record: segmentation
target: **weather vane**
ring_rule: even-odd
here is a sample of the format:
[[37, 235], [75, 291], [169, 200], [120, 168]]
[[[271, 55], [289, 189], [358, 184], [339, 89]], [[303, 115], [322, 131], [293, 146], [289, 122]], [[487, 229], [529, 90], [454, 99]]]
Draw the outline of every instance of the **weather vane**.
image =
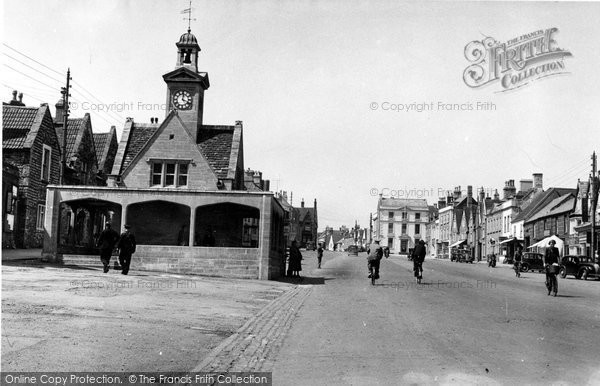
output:
[[181, 11], [181, 14], [188, 14], [187, 18], [182, 19], [184, 20], [188, 19], [188, 33], [192, 32], [191, 31], [191, 20], [197, 21], [195, 20], [197, 19], [192, 19], [191, 16], [192, 9], [193, 9], [191, 5], [192, 3], [192, 1], [190, 0], [189, 3], [189, 8], [185, 9]]

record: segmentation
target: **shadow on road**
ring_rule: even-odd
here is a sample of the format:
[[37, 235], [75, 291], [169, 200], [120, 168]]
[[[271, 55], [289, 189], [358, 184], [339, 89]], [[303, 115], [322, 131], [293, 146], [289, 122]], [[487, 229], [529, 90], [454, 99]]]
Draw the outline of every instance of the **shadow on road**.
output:
[[300, 285], [324, 285], [326, 281], [335, 280], [334, 278], [314, 277], [302, 276], [302, 279], [287, 277], [276, 279], [280, 282]]
[[41, 261], [40, 259], [20, 259], [18, 260], [2, 261], [3, 266], [25, 267], [32, 268], [45, 268], [49, 267], [56, 268], [64, 268], [78, 270], [85, 270], [90, 271], [97, 270], [101, 270], [101, 268], [96, 268], [84, 266], [76, 265], [69, 264], [65, 265], [58, 263], [53, 263]]

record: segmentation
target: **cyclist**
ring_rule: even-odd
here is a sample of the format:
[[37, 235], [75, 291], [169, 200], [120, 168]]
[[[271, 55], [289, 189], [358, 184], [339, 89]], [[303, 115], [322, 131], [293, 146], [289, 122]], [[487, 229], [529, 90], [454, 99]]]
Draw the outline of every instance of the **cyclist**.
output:
[[369, 272], [368, 278], [379, 279], [379, 272], [380, 262], [383, 256], [383, 249], [379, 244], [380, 240], [374, 240], [374, 242], [369, 246], [367, 259]]
[[522, 258], [522, 248], [520, 245], [517, 249], [517, 251], [514, 256], [514, 268], [517, 279], [518, 278], [520, 277], [521, 266]]
[[426, 249], [424, 240], [420, 240], [415, 247], [412, 253], [413, 266], [413, 270], [415, 278], [417, 283], [420, 284], [422, 279], [422, 272], [423, 270], [422, 265], [426, 255]]
[[556, 268], [558, 265], [559, 257], [559, 253], [558, 248], [555, 247], [556, 242], [554, 240], [550, 240], [547, 248], [545, 252], [544, 261], [544, 265], [546, 269], [546, 286], [548, 290], [548, 296], [554, 291], [554, 296], [557, 296], [558, 284], [556, 274]]

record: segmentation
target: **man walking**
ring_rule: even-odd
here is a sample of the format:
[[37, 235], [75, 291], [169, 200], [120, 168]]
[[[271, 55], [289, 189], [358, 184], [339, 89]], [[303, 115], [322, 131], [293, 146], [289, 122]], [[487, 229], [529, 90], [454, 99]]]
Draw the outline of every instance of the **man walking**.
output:
[[556, 242], [553, 240], [549, 240], [549, 245], [546, 249], [544, 259], [544, 265], [546, 269], [546, 285], [549, 296], [553, 292], [555, 297], [557, 296], [558, 286], [557, 278], [556, 276], [558, 268], [559, 254], [559, 250], [555, 246]]
[[320, 243], [318, 243], [317, 254], [318, 263], [318, 267], [317, 268], [321, 269], [321, 264], [323, 255], [323, 251], [322, 244]]
[[97, 245], [100, 249], [100, 258], [102, 263], [104, 267], [104, 273], [107, 273], [109, 270], [111, 255], [116, 243], [119, 239], [119, 235], [116, 231], [112, 229], [110, 221], [105, 223], [105, 229], [101, 233], [98, 240]]
[[117, 244], [117, 248], [119, 249], [119, 262], [122, 268], [122, 274], [127, 275], [129, 270], [132, 254], [135, 253], [136, 247], [136, 243], [135, 238], [133, 234], [130, 230], [131, 226], [127, 224], [124, 225], [125, 231], [121, 235], [119, 240]]

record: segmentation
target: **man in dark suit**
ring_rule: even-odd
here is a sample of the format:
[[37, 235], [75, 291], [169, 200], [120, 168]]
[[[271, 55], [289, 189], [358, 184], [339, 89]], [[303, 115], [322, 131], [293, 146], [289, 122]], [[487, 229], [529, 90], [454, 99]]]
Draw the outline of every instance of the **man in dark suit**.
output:
[[426, 255], [426, 249], [424, 240], [420, 240], [415, 247], [412, 254], [413, 266], [413, 270], [417, 283], [421, 284], [422, 276], [422, 265]]
[[122, 274], [127, 275], [129, 270], [132, 254], [135, 253], [136, 247], [136, 242], [135, 238], [133, 234], [130, 230], [131, 226], [127, 224], [124, 225], [125, 231], [121, 235], [119, 240], [117, 244], [117, 248], [119, 249], [119, 262], [122, 267]]
[[544, 265], [546, 268], [546, 286], [548, 290], [548, 296], [554, 291], [554, 296], [557, 296], [558, 287], [557, 276], [556, 278], [558, 264], [559, 260], [559, 250], [555, 246], [556, 242], [553, 240], [549, 240], [549, 245], [546, 249], [544, 259]]
[[100, 259], [103, 264], [104, 268], [104, 273], [107, 273], [109, 269], [111, 255], [115, 245], [119, 239], [119, 233], [112, 229], [110, 221], [105, 223], [105, 229], [101, 233], [98, 240], [97, 245], [100, 249]]

